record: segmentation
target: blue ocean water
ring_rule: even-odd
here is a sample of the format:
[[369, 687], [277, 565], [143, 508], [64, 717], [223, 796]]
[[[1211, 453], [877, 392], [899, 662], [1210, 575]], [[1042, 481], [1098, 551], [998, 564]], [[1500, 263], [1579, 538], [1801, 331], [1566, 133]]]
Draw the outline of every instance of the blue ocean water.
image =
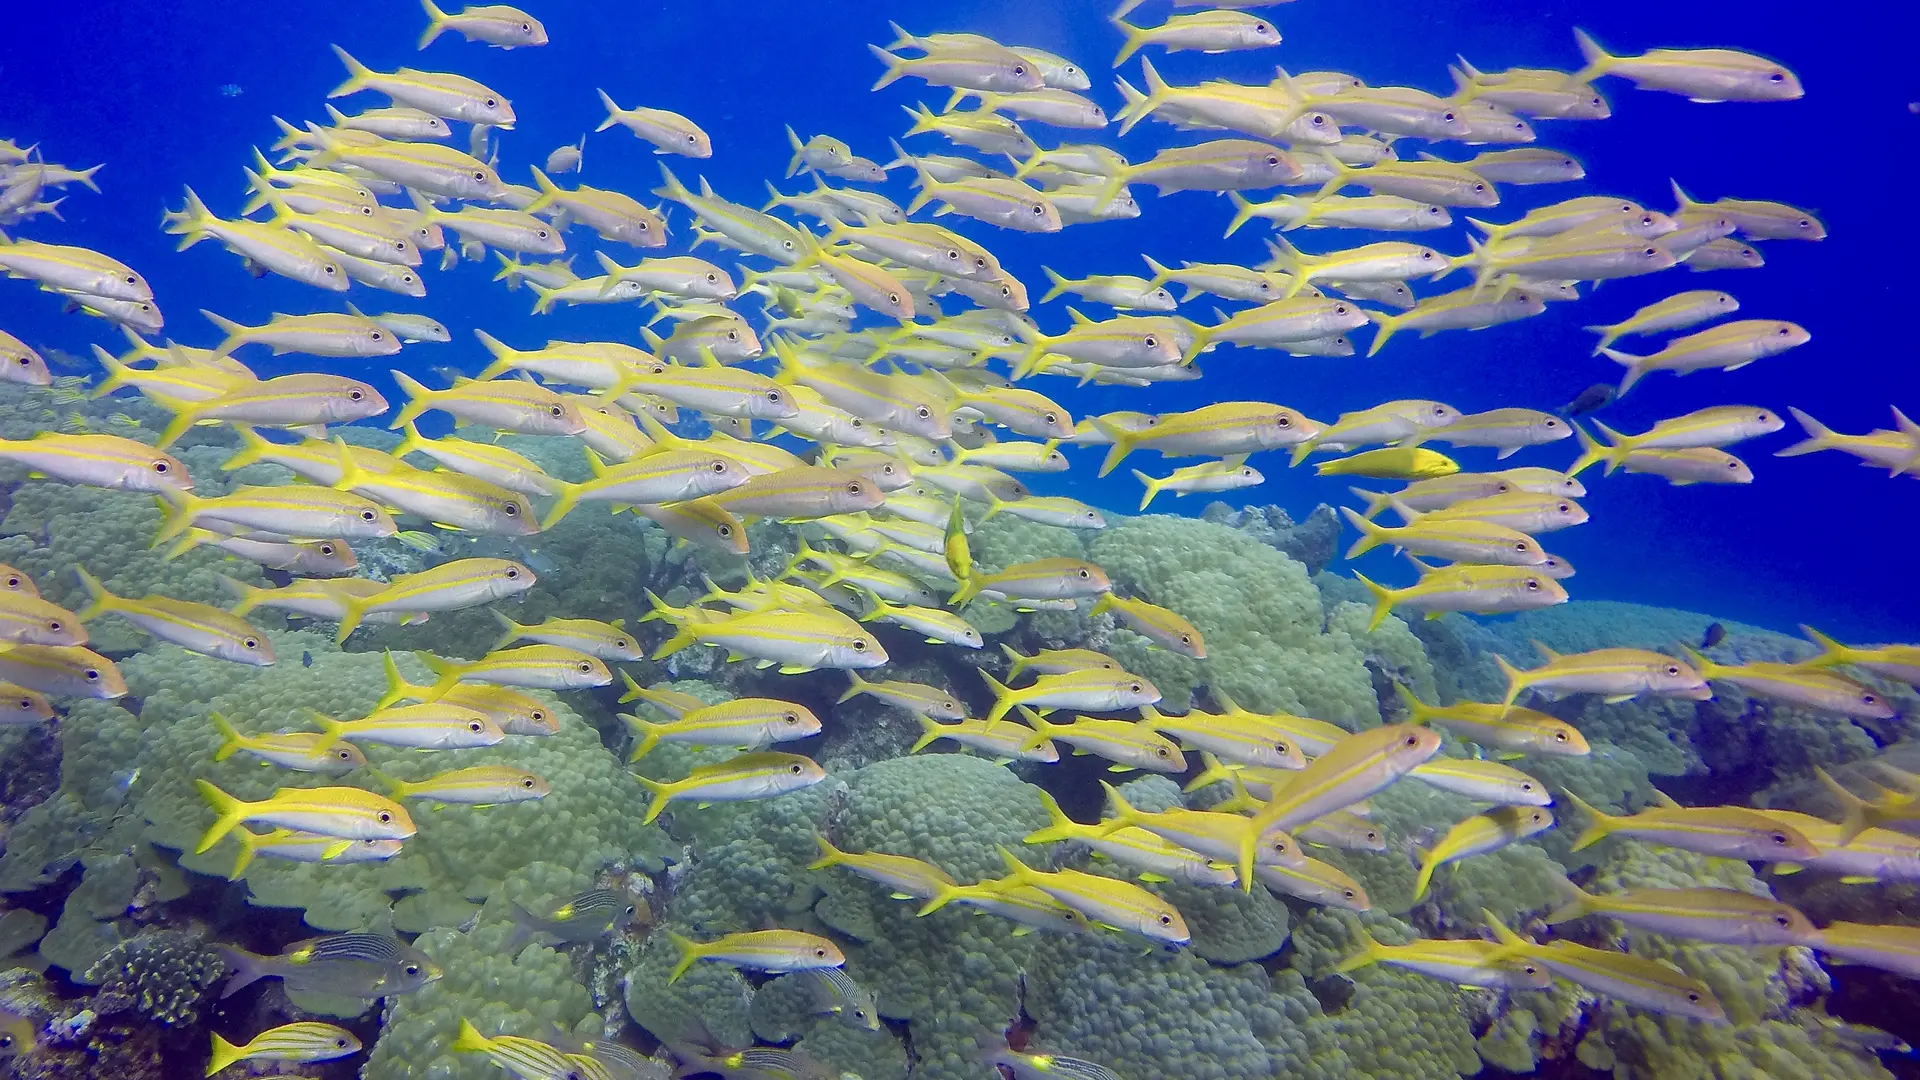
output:
[[[1445, 67], [1459, 53], [1485, 71], [1516, 65], [1575, 67], [1574, 24], [1622, 53], [1660, 45], [1732, 45], [1777, 57], [1799, 72], [1808, 96], [1782, 105], [1703, 105], [1605, 80], [1612, 120], [1539, 124], [1543, 144], [1574, 152], [1588, 167], [1587, 183], [1511, 190], [1492, 220], [1580, 192], [1615, 192], [1667, 209], [1669, 176], [1698, 197], [1774, 198], [1819, 212], [1831, 236], [1821, 244], [1767, 243], [1765, 269], [1694, 275], [1681, 271], [1610, 285], [1534, 320], [1491, 330], [1396, 341], [1376, 359], [1299, 359], [1226, 347], [1204, 359], [1202, 382], [1144, 390], [1046, 387], [1080, 415], [1114, 409], [1174, 410], [1235, 396], [1282, 401], [1321, 419], [1392, 397], [1436, 397], [1467, 411], [1510, 405], [1551, 408], [1618, 372], [1581, 331], [1681, 288], [1724, 288], [1741, 297], [1744, 316], [1792, 318], [1812, 330], [1812, 344], [1737, 372], [1653, 377], [1603, 418], [1623, 431], [1709, 404], [1796, 405], [1843, 432], [1889, 425], [1888, 403], [1920, 408], [1911, 342], [1911, 253], [1920, 243], [1913, 205], [1920, 89], [1907, 56], [1916, 17], [1886, 4], [1829, 17], [1777, 4], [1632, 2], [1557, 11], [1507, 0], [1301, 2], [1272, 10], [1286, 40], [1276, 51], [1154, 59], [1170, 82], [1268, 79], [1272, 66], [1353, 71], [1369, 82], [1448, 90]], [[179, 340], [211, 345], [199, 306], [245, 322], [329, 307], [335, 299], [278, 279], [251, 280], [213, 243], [176, 255], [158, 220], [190, 184], [221, 214], [237, 210], [249, 147], [273, 141], [272, 116], [319, 120], [321, 97], [343, 77], [327, 43], [338, 42], [377, 70], [407, 64], [461, 71], [507, 93], [522, 119], [502, 140], [502, 172], [511, 181], [601, 120], [595, 89], [691, 115], [714, 136], [711, 161], [670, 160], [686, 180], [703, 173], [724, 196], [756, 203], [790, 156], [781, 127], [831, 132], [877, 160], [907, 124], [902, 105], [945, 98], [912, 82], [869, 94], [878, 67], [864, 45], [887, 40], [889, 17], [918, 30], [968, 30], [1069, 55], [1095, 75], [1093, 95], [1113, 112], [1120, 104], [1107, 70], [1119, 39], [1101, 3], [537, 4], [555, 45], [503, 53], [448, 37], [418, 54], [419, 10], [394, 0], [246, 4], [184, 0], [162, 9], [117, 3], [27, 7], [10, 13], [0, 49], [0, 132], [75, 167], [105, 161], [102, 196], [75, 189], [60, 222], [34, 222], [28, 235], [106, 250], [147, 274]], [[1798, 437], [1788, 430], [1742, 449], [1759, 478], [1750, 488], [1672, 487], [1650, 477], [1589, 478], [1592, 524], [1554, 535], [1549, 546], [1578, 565], [1574, 596], [1669, 604], [1789, 630], [1803, 620], [1847, 639], [1911, 639], [1917, 630], [1911, 564], [1920, 489], [1832, 453], [1777, 460], [1769, 454]], [[1223, 241], [1226, 202], [1198, 193], [1157, 199], [1142, 189], [1142, 218], [1034, 237], [963, 224], [1039, 294], [1042, 262], [1070, 275], [1143, 272], [1141, 258], [1250, 262], [1263, 257], [1258, 227]], [[486, 266], [430, 275], [431, 295], [418, 302], [355, 291], [363, 307], [427, 312], [455, 329], [454, 345], [409, 348], [402, 364], [476, 369], [486, 359], [469, 332], [478, 326], [517, 346], [555, 338], [636, 340], [633, 308], [589, 307], [533, 318], [526, 293], [503, 294]], [[118, 335], [16, 282], [0, 283], [0, 323], [30, 343], [85, 356], [90, 343], [118, 346]], [[588, 138], [584, 181], [641, 195], [659, 181], [649, 148], [619, 130]], [[1228, 499], [1281, 505], [1298, 516], [1347, 492], [1265, 455], [1268, 484]], [[1092, 454], [1077, 453], [1073, 472], [1034, 485], [1130, 512], [1138, 493], [1124, 471], [1095, 482]], [[1192, 137], [1149, 122], [1118, 144], [1133, 161]], [[1566, 443], [1517, 455], [1510, 464], [1565, 465], [1575, 451]], [[1361, 565], [1396, 584], [1412, 577], [1382, 554]], [[1303, 237], [1309, 251], [1368, 239], [1340, 232]], [[1422, 237], [1451, 253], [1466, 248], [1459, 228]], [[1034, 312], [1054, 332], [1068, 318], [1058, 302]], [[312, 363], [292, 357], [257, 364], [264, 376]], [[383, 380], [386, 364], [333, 364]], [[1466, 467], [1492, 467], [1490, 452], [1466, 450]], [[684, 251], [687, 217], [675, 213], [676, 252]], [[1157, 507], [1198, 513], [1199, 498]], [[887, 190], [905, 203], [904, 173]], [[1209, 320], [1205, 301], [1185, 313]]]

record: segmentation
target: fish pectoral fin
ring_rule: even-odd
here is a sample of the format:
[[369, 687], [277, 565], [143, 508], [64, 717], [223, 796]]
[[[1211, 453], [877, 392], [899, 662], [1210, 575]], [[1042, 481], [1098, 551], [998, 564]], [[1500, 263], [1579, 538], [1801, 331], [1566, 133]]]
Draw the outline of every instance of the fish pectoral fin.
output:
[[1878, 879], [1870, 876], [1848, 875], [1840, 878], [1841, 883], [1849, 885], [1860, 885], [1876, 883]]
[[889, 894], [891, 899], [900, 900], [911, 900], [919, 898], [907, 893], [896, 891]]
[[1022, 925], [1017, 927], [1011, 932], [1011, 936], [1018, 938], [1034, 933], [1033, 928]]
[[1151, 883], [1165, 883], [1172, 880], [1168, 876], [1151, 872], [1145, 872], [1138, 875], [1139, 880]]
[[1603, 696], [1603, 702], [1607, 704], [1619, 704], [1630, 700], [1636, 695], [1632, 694], [1618, 694]]
[[[807, 673], [815, 669], [808, 666], [788, 664], [779, 666], [779, 673], [790, 675]], [[762, 666], [770, 666], [773, 662], [767, 661]]]
[[1134, 766], [1115, 763], [1107, 767], [1106, 771], [1113, 773], [1122, 773], [1136, 770]]

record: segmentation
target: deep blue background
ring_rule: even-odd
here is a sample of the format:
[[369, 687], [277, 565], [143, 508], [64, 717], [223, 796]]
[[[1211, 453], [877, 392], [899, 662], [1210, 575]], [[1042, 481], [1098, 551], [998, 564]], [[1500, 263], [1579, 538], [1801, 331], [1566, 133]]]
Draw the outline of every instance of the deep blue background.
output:
[[[1837, 5], [1817, 11], [1775, 3], [1551, 5], [1515, 0], [1308, 0], [1270, 10], [1286, 37], [1279, 49], [1215, 57], [1151, 54], [1169, 82], [1270, 79], [1272, 66], [1352, 71], [1370, 82], [1449, 90], [1445, 67], [1460, 52], [1484, 71], [1517, 65], [1576, 67], [1575, 21], [1619, 53], [1657, 46], [1736, 46], [1772, 55], [1796, 69], [1810, 93], [1799, 103], [1702, 105], [1603, 79], [1615, 116], [1600, 123], [1541, 123], [1542, 140], [1587, 162], [1588, 183], [1511, 190], [1495, 220], [1574, 194], [1605, 190], [1668, 209], [1670, 175], [1703, 200], [1725, 195], [1784, 200], [1819, 212], [1832, 236], [1822, 244], [1769, 242], [1763, 271], [1667, 274], [1613, 285], [1523, 325], [1395, 341], [1375, 360], [1304, 359], [1224, 349], [1203, 360], [1204, 382], [1148, 392], [1039, 383], [1079, 414], [1123, 407], [1168, 411], [1230, 396], [1282, 400], [1322, 419], [1393, 396], [1439, 397], [1467, 411], [1511, 404], [1550, 408], [1617, 372], [1580, 329], [1684, 288], [1724, 288], [1741, 297], [1744, 316], [1793, 318], [1813, 331], [1812, 345], [1732, 374], [1654, 375], [1603, 419], [1624, 430], [1707, 404], [1797, 405], [1843, 432], [1887, 425], [1890, 401], [1920, 414], [1913, 344], [1920, 124], [1911, 4]], [[154, 282], [172, 335], [195, 345], [214, 341], [198, 306], [247, 322], [329, 306], [336, 298], [274, 279], [253, 282], [213, 243], [179, 255], [158, 229], [161, 210], [192, 184], [219, 214], [238, 210], [249, 146], [273, 141], [272, 116], [323, 120], [322, 96], [344, 77], [327, 43], [338, 42], [377, 70], [408, 64], [467, 73], [508, 95], [522, 120], [503, 140], [502, 174], [527, 183], [526, 167], [600, 122], [595, 91], [689, 114], [714, 136], [713, 160], [668, 159], [686, 181], [704, 172], [721, 193], [756, 204], [789, 158], [781, 125], [836, 134], [883, 162], [913, 100], [939, 107], [945, 95], [909, 80], [877, 95], [866, 89], [879, 70], [863, 45], [887, 42], [889, 17], [918, 30], [971, 30], [1064, 53], [1094, 73], [1094, 94], [1113, 112], [1120, 103], [1106, 67], [1119, 42], [1102, 5], [1004, 0], [976, 3], [531, 3], [554, 44], [504, 53], [447, 35], [423, 54], [413, 48], [425, 18], [409, 4], [387, 0], [289, 0], [268, 5], [190, 0], [160, 7], [105, 1], [15, 9], [0, 44], [0, 135], [42, 143], [51, 159], [79, 167], [105, 160], [102, 196], [72, 188], [64, 225], [42, 219], [23, 231], [37, 238], [96, 246], [136, 266]], [[1655, 478], [1589, 476], [1593, 523], [1547, 541], [1579, 566], [1574, 595], [1669, 604], [1786, 629], [1806, 620], [1842, 637], [1920, 638], [1915, 565], [1920, 484], [1862, 468], [1837, 453], [1775, 460], [1792, 430], [1741, 450], [1760, 478], [1751, 488], [1670, 488]], [[1031, 238], [965, 224], [1040, 294], [1042, 261], [1071, 276], [1142, 271], [1139, 258], [1254, 261], [1263, 257], [1258, 226], [1224, 242], [1225, 203], [1196, 193], [1158, 200], [1139, 188], [1147, 214], [1138, 221]], [[451, 274], [427, 273], [431, 296], [418, 302], [357, 288], [349, 297], [370, 310], [421, 310], [455, 328], [454, 346], [413, 346], [402, 360], [412, 368], [485, 361], [468, 330], [477, 324], [524, 348], [551, 337], [635, 339], [633, 308], [577, 308], [537, 320], [527, 315], [528, 293], [504, 294], [486, 272], [466, 264]], [[84, 356], [91, 341], [119, 349], [119, 335], [17, 282], [0, 283], [0, 323], [30, 342]], [[584, 181], [641, 194], [659, 181], [649, 149], [618, 129], [588, 139]], [[1242, 495], [1301, 513], [1346, 493], [1264, 454], [1268, 485]], [[1037, 485], [1131, 511], [1138, 494], [1123, 472], [1096, 486], [1085, 455], [1067, 483]], [[1185, 137], [1150, 122], [1121, 144], [1134, 161]], [[1565, 465], [1575, 451], [1566, 443], [1509, 459], [1512, 464]], [[1353, 233], [1311, 232], [1301, 242], [1311, 251], [1360, 241]], [[1465, 249], [1458, 230], [1423, 236], [1450, 253]], [[1379, 555], [1369, 568], [1398, 583], [1411, 575]], [[1058, 303], [1035, 313], [1050, 331], [1067, 321]], [[382, 103], [370, 93], [340, 103], [349, 113]], [[1044, 144], [1079, 135], [1028, 125]], [[582, 272], [593, 268], [587, 237], [576, 229]], [[1462, 452], [1467, 468], [1493, 467], [1482, 451]], [[1150, 2], [1134, 18], [1156, 23], [1165, 6]], [[686, 215], [675, 212], [676, 251], [684, 250]], [[946, 151], [937, 138], [915, 138], [921, 151]], [[250, 354], [263, 375], [284, 370]], [[1209, 320], [1206, 301], [1186, 313]]]

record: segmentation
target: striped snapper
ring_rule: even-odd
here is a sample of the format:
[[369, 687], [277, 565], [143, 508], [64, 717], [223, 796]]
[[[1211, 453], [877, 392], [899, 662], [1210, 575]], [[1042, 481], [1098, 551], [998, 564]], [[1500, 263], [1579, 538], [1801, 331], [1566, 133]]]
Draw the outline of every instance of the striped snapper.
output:
[[113, 613], [153, 636], [199, 654], [253, 666], [270, 666], [276, 662], [275, 650], [264, 634], [241, 618], [211, 605], [152, 595], [136, 600], [114, 595], [105, 585], [82, 567], [74, 569], [90, 601], [76, 616], [82, 621]]

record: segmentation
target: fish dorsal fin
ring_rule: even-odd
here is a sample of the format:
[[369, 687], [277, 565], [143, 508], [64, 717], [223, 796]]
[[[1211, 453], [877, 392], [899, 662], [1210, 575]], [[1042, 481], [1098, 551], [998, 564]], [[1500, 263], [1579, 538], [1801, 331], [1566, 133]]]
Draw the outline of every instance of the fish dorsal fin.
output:
[[1559, 659], [1561, 654], [1556, 652], [1537, 639], [1531, 639], [1531, 643], [1536, 650], [1549, 662]]
[[1678, 809], [1682, 805], [1668, 795], [1656, 788], [1651, 790], [1655, 805], [1665, 809]]

